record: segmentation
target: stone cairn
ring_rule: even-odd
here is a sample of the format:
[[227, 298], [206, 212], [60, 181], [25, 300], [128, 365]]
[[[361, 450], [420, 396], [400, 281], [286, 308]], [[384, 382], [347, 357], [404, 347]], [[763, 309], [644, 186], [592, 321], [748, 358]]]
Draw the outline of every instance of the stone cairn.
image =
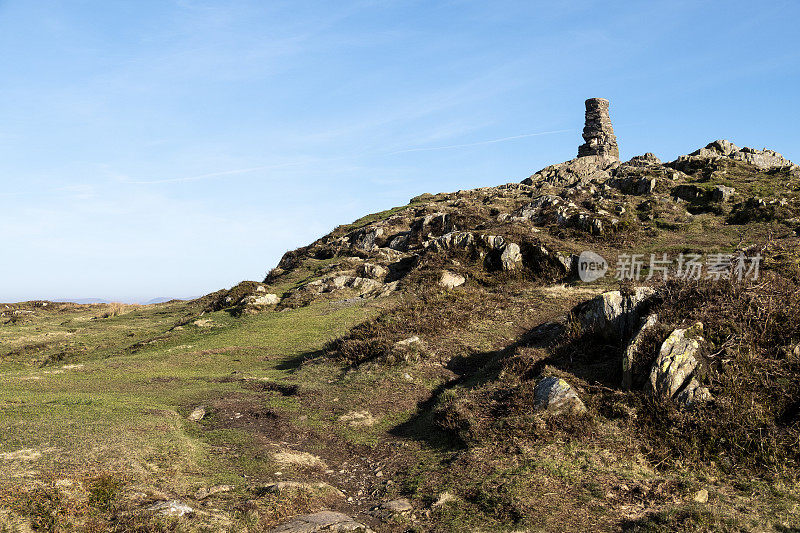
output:
[[609, 115], [609, 100], [600, 98], [592, 98], [585, 101], [585, 126], [583, 132], [584, 144], [578, 147], [578, 157], [589, 156], [601, 156], [619, 160], [619, 150]]

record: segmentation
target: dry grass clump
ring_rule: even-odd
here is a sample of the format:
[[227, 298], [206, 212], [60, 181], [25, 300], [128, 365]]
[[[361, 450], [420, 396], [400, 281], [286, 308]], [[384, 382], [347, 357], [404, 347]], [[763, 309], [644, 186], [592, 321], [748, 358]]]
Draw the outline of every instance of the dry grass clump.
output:
[[418, 335], [426, 345], [433, 348], [440, 360], [447, 361], [455, 357], [465, 355], [466, 343], [452, 342], [456, 332], [468, 331], [471, 323], [500, 312], [504, 306], [510, 305], [507, 298], [501, 294], [480, 291], [460, 290], [448, 291], [426, 284], [403, 295], [396, 306], [383, 312], [377, 317], [355, 327], [349, 333], [326, 344], [323, 350], [328, 356], [355, 366], [370, 361], [388, 358], [395, 343]]
[[118, 302], [107, 304], [102, 305], [102, 312], [94, 318], [99, 319], [104, 319], [113, 318], [127, 313], [139, 308], [141, 306], [120, 303]]

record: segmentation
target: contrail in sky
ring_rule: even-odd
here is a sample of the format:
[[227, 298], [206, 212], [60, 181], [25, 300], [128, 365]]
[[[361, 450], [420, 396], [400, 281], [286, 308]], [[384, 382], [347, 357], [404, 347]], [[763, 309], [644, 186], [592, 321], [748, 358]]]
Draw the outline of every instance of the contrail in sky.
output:
[[[271, 170], [307, 164], [307, 161], [290, 162], [282, 164], [261, 166], [209, 173], [187, 177], [171, 178], [151, 180], [133, 180], [126, 178], [119, 180], [125, 183], [142, 185], [187, 182], [244, 174], [265, 170]], [[557, 130], [524, 134], [463, 144], [429, 147], [412, 148], [388, 152], [372, 154], [361, 154], [369, 156], [385, 156], [416, 152], [434, 151], [469, 147], [493, 144], [525, 138], [564, 133], [573, 132], [573, 129]], [[348, 155], [321, 160], [316, 163], [340, 159], [347, 159]]]

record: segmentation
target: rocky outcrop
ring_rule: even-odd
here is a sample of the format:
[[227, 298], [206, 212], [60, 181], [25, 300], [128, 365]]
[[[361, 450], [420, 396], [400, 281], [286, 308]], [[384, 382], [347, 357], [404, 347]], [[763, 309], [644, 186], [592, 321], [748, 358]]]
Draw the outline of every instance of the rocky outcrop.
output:
[[551, 195], [542, 195], [520, 208], [510, 216], [505, 215], [504, 220], [515, 221], [529, 220], [537, 224], [553, 223], [563, 227], [577, 228], [593, 235], [600, 235], [609, 229], [617, 226], [619, 219], [611, 215], [611, 213], [598, 205], [595, 212], [588, 211], [585, 207], [578, 206], [575, 202]]
[[430, 249], [436, 252], [454, 251], [455, 250], [468, 251], [474, 249], [476, 243], [475, 236], [469, 232], [449, 232], [435, 239], [429, 240], [422, 244], [426, 249]]
[[610, 101], [602, 98], [592, 98], [585, 101], [585, 126], [583, 132], [585, 143], [578, 148], [578, 157], [593, 156], [599, 156], [619, 160], [619, 150], [609, 115]]
[[378, 264], [368, 263], [364, 263], [358, 267], [358, 274], [362, 277], [382, 281], [385, 279], [389, 272], [388, 268]]
[[693, 164], [706, 162], [712, 160], [725, 158], [750, 164], [760, 169], [791, 168], [797, 168], [799, 166], [784, 158], [779, 152], [767, 149], [759, 150], [747, 147], [739, 148], [731, 142], [726, 140], [716, 140], [706, 146], [687, 155], [681, 156], [669, 165], [680, 170], [690, 169]]
[[263, 293], [261, 294], [257, 294], [246, 296], [242, 301], [243, 304], [247, 306], [253, 306], [257, 307], [262, 306], [269, 306], [276, 305], [280, 302], [280, 298], [276, 294], [268, 293]]
[[570, 186], [581, 183], [588, 183], [592, 181], [603, 181], [611, 177], [613, 170], [619, 166], [618, 160], [602, 156], [589, 155], [561, 163], [548, 166], [522, 181], [523, 184], [532, 185], [540, 183], [546, 183], [559, 186]]
[[586, 407], [573, 388], [565, 380], [555, 377], [545, 377], [538, 382], [534, 389], [534, 398], [538, 409], [544, 410], [552, 414], [562, 414], [566, 413], [577, 414], [586, 412]]
[[637, 287], [633, 292], [624, 294], [619, 291], [612, 291], [606, 292], [578, 306], [573, 311], [573, 315], [584, 331], [599, 334], [608, 339], [620, 341], [628, 338], [639, 325], [641, 309], [645, 301], [656, 292], [650, 287]]

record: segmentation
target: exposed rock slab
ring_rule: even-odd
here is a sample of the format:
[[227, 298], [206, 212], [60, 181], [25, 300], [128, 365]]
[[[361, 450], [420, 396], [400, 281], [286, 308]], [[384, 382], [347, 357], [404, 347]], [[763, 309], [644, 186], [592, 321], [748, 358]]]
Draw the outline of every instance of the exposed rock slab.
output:
[[377, 506], [370, 511], [371, 514], [386, 520], [396, 515], [405, 515], [409, 513], [413, 510], [413, 506], [409, 500], [405, 498], [399, 498], [392, 500], [386, 501]]
[[271, 533], [312, 533], [320, 531], [360, 531], [372, 533], [372, 530], [365, 525], [354, 520], [345, 514], [332, 511], [321, 511], [316, 513], [299, 516], [280, 525], [270, 530]]
[[463, 276], [449, 271], [443, 271], [440, 277], [439, 284], [443, 287], [450, 289], [463, 285], [467, 279]]
[[165, 516], [184, 516], [193, 514], [194, 509], [184, 503], [177, 500], [170, 500], [156, 503], [148, 508], [149, 511], [156, 512]]

